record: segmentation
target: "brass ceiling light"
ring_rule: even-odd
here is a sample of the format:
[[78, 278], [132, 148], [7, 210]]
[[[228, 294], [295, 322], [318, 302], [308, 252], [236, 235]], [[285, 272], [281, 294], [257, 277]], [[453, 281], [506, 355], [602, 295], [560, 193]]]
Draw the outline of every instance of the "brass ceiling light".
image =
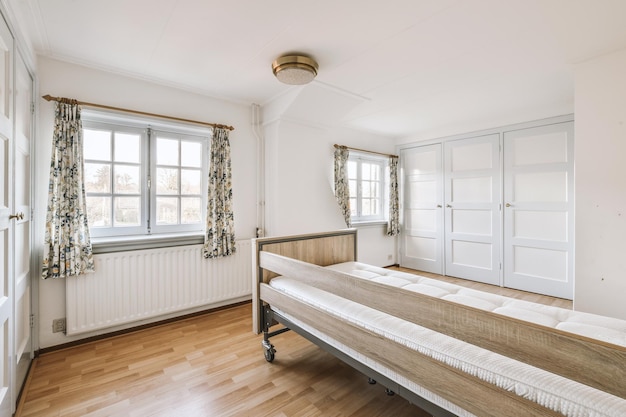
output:
[[281, 82], [292, 85], [302, 85], [311, 82], [317, 74], [318, 66], [317, 62], [313, 59], [307, 56], [299, 55], [286, 55], [278, 58], [273, 62], [272, 66], [273, 72], [277, 79]]

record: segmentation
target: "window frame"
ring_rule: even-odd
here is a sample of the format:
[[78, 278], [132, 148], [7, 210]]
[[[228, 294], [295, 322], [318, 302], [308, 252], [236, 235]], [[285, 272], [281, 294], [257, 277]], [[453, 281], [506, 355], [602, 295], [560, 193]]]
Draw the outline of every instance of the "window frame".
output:
[[[388, 176], [389, 167], [388, 158], [371, 154], [354, 151], [350, 151], [348, 158], [347, 164], [353, 163], [357, 163], [357, 173], [356, 182], [357, 194], [355, 198], [352, 193], [352, 188], [350, 188], [351, 212], [355, 210], [356, 214], [351, 214], [351, 223], [354, 225], [386, 222], [388, 219], [388, 189], [389, 185]], [[363, 180], [362, 169], [363, 163], [378, 165], [380, 168], [380, 177], [377, 182], [380, 190], [378, 209], [380, 214], [376, 215], [362, 215], [363, 201], [363, 182], [371, 180]], [[353, 209], [352, 204], [352, 199], [356, 199], [357, 207]], [[348, 170], [348, 182], [356, 179], [350, 178], [349, 169]]]
[[[110, 192], [106, 193], [102, 192], [86, 192], [86, 197], [93, 196], [111, 197], [110, 207], [111, 213], [111, 226], [107, 227], [93, 227], [89, 224], [90, 235], [96, 238], [101, 237], [142, 235], [147, 227], [147, 208], [143, 197], [147, 194], [147, 180], [148, 176], [147, 165], [144, 161], [147, 157], [148, 151], [146, 140], [146, 130], [137, 127], [118, 124], [115, 125], [107, 123], [92, 121], [87, 121], [83, 119], [83, 129], [106, 131], [111, 131], [110, 141], [111, 158], [108, 162], [111, 166], [109, 179]], [[124, 165], [124, 163], [115, 162], [114, 154], [115, 150], [115, 142], [114, 137], [115, 132], [140, 134], [140, 191], [139, 195], [140, 199], [140, 221], [138, 226], [122, 227], [116, 227], [113, 225], [114, 219], [114, 196], [123, 196], [124, 194], [115, 192], [114, 187], [115, 176], [114, 175], [114, 165]], [[83, 156], [83, 161], [85, 165], [89, 163], [108, 163], [103, 160], [92, 159], [88, 159]]]
[[[162, 196], [157, 191], [157, 168], [158, 168], [156, 152], [151, 152], [150, 157], [150, 176], [151, 180], [150, 201], [150, 219], [155, 220], [150, 224], [151, 234], [155, 234], [189, 232], [203, 232], [206, 224], [206, 216], [208, 177], [208, 138], [198, 137], [192, 137], [188, 134], [159, 129], [160, 130], [153, 129], [154, 134], [150, 134], [150, 149], [156, 149], [156, 142], [159, 138], [159, 134], [163, 134], [167, 139], [176, 139], [179, 143], [179, 163], [177, 167], [179, 174], [178, 182], [179, 190], [178, 194], [171, 194], [179, 199], [178, 216], [180, 220], [182, 213], [182, 200], [184, 196], [181, 189], [181, 179], [180, 174], [183, 169], [199, 169], [201, 172], [200, 193], [195, 195], [201, 198], [200, 228], [196, 227], [196, 223], [190, 224], [179, 223], [175, 225], [160, 225], [156, 223], [157, 215], [156, 198]], [[180, 142], [200, 142], [202, 146], [200, 168], [182, 165]]]
[[[141, 117], [98, 110], [84, 109], [81, 113], [83, 129], [105, 129], [114, 132], [141, 132], [141, 182], [140, 211], [141, 215], [140, 226], [132, 227], [90, 227], [90, 234], [95, 244], [101, 242], [110, 249], [118, 242], [129, 242], [135, 247], [144, 240], [169, 242], [167, 246], [172, 246], [171, 237], [179, 235], [183, 240], [196, 239], [204, 234], [206, 215], [206, 195], [208, 168], [208, 153], [213, 129], [188, 124], [169, 122], [148, 117]], [[202, 199], [201, 206], [200, 222], [192, 224], [160, 225], [156, 227], [155, 207], [156, 203], [156, 138], [158, 133], [181, 140], [195, 141], [202, 144], [201, 176], [200, 195]], [[114, 181], [114, 174], [111, 168], [111, 187]], [[111, 166], [115, 163], [113, 154], [111, 154]], [[100, 161], [83, 159], [85, 163]], [[114, 142], [110, 148], [114, 153]], [[110, 217], [114, 218], [113, 210]], [[100, 193], [85, 193], [91, 195]], [[114, 190], [111, 188], [111, 197]], [[178, 183], [180, 187], [180, 177]]]

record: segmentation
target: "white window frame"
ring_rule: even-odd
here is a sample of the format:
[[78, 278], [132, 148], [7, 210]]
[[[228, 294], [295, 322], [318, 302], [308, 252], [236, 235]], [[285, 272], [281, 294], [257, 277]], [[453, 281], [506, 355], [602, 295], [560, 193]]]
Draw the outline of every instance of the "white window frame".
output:
[[[150, 177], [152, 181], [150, 193], [150, 219], [154, 219], [150, 224], [151, 234], [155, 234], [177, 232], [185, 232], [204, 231], [206, 223], [207, 189], [207, 165], [208, 153], [207, 148], [209, 139], [197, 136], [192, 136], [187, 133], [161, 130], [154, 129], [150, 137], [150, 149], [156, 149], [156, 142], [159, 136], [164, 136], [169, 139], [174, 139], [180, 142], [196, 142], [202, 144], [201, 179], [200, 188], [200, 193], [193, 196], [201, 197], [201, 216], [199, 225], [195, 224], [158, 225], [156, 221], [157, 217], [156, 198], [158, 197], [156, 180], [157, 176], [156, 172], [157, 168], [156, 152], [151, 152], [150, 165]], [[178, 198], [180, 203], [185, 196], [180, 190], [181, 180], [180, 175], [178, 179], [179, 189], [179, 193], [171, 195]], [[179, 163], [178, 167], [179, 171], [186, 168], [197, 169], [196, 167], [186, 167], [180, 163], [181, 154], [179, 146]], [[182, 215], [182, 204], [179, 204], [179, 220]]]
[[[363, 153], [350, 151], [348, 159], [348, 163], [352, 162], [357, 164], [357, 175], [356, 179], [357, 187], [357, 195], [353, 196], [351, 191], [351, 211], [357, 212], [351, 216], [351, 222], [355, 225], [366, 223], [383, 222], [387, 221], [388, 215], [388, 179], [389, 175], [388, 158], [367, 153]], [[362, 215], [363, 199], [363, 190], [362, 165], [363, 163], [379, 165], [380, 169], [380, 176], [378, 183], [380, 191], [378, 209], [380, 214], [376, 215]], [[356, 207], [352, 207], [352, 199], [355, 198], [357, 203]], [[348, 173], [348, 181], [353, 180]]]
[[[140, 225], [136, 227], [90, 227], [90, 234], [95, 244], [93, 249], [100, 242], [109, 245], [119, 242], [137, 242], [137, 238], [161, 238], [178, 235], [185, 236], [199, 236], [204, 234], [206, 215], [206, 193], [208, 169], [208, 150], [212, 129], [194, 126], [181, 123], [171, 123], [156, 119], [89, 109], [84, 109], [81, 113], [83, 128], [92, 129], [104, 129], [141, 134], [141, 183], [141, 216]], [[183, 140], [196, 141], [202, 143], [201, 184], [200, 188], [202, 197], [200, 223], [196, 224], [182, 224], [157, 226], [155, 219], [156, 188], [155, 183], [156, 163], [155, 148], [155, 133]], [[177, 244], [168, 237], [167, 244]]]

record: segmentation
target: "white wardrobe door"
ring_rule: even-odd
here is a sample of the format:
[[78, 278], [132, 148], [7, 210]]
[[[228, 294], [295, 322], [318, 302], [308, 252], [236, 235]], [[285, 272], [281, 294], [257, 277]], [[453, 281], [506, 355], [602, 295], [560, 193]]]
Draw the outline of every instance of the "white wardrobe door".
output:
[[443, 186], [441, 148], [441, 144], [436, 144], [402, 150], [400, 157], [403, 189], [402, 228], [400, 258], [400, 264], [405, 267], [439, 274], [443, 274], [443, 212], [442, 208]]
[[31, 239], [32, 234], [31, 215], [31, 194], [30, 180], [31, 176], [32, 120], [31, 104], [33, 100], [33, 80], [21, 57], [17, 54], [15, 77], [15, 115], [16, 119], [14, 137], [15, 144], [14, 151], [14, 195], [15, 211], [24, 214], [23, 218], [15, 222], [14, 237], [15, 252], [14, 257], [14, 280], [15, 284], [14, 297], [14, 335], [15, 375], [14, 384], [16, 388], [13, 392], [13, 403], [15, 404], [19, 391], [25, 380], [33, 358], [31, 318], [32, 308], [31, 250], [32, 246]]
[[491, 284], [500, 284], [500, 252], [501, 230], [500, 205], [501, 198], [500, 169], [500, 143], [498, 134], [446, 142], [444, 149], [445, 195], [445, 274]]
[[13, 172], [13, 84], [12, 80], [13, 56], [13, 40], [8, 27], [0, 15], [0, 417], [10, 417], [14, 410], [13, 393], [16, 388], [12, 382], [14, 370], [13, 355], [13, 340], [14, 272], [13, 259], [15, 248], [13, 239], [15, 224], [19, 220], [13, 199], [13, 185], [14, 181]]
[[573, 236], [574, 220], [573, 216], [574, 164], [574, 130], [573, 121], [545, 126], [508, 132], [504, 133], [504, 286], [569, 299], [573, 298]]

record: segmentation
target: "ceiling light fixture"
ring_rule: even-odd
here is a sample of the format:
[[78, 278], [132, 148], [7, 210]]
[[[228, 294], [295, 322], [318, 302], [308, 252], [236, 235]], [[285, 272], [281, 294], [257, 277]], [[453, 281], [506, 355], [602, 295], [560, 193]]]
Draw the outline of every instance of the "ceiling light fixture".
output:
[[309, 57], [301, 55], [287, 55], [277, 58], [272, 65], [273, 73], [280, 82], [292, 85], [302, 85], [311, 82], [317, 74], [318, 66], [317, 62], [313, 59]]

